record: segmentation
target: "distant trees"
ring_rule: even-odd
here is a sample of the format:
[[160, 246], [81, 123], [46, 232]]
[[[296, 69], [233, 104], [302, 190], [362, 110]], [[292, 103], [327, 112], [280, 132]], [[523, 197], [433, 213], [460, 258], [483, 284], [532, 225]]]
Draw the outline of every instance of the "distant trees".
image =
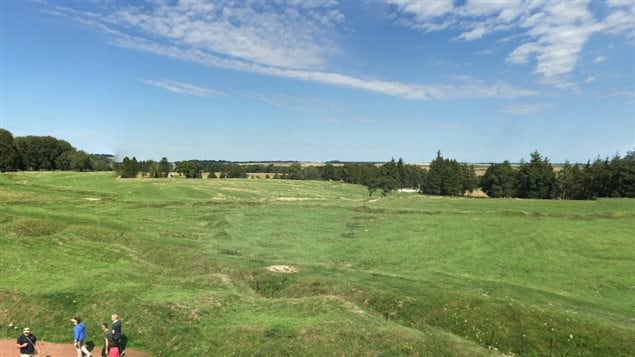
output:
[[22, 169], [22, 162], [21, 157], [17, 148], [15, 144], [13, 134], [7, 130], [0, 128], [0, 172], [12, 171], [16, 171]]
[[425, 180], [426, 176], [426, 171], [418, 165], [413, 165], [405, 164], [403, 168], [403, 175], [401, 178], [401, 187], [399, 188], [419, 189], [421, 184]]
[[40, 170], [49, 170], [64, 169], [64, 167], [57, 168], [58, 164], [56, 160], [66, 151], [72, 151], [74, 148], [67, 142], [63, 140], [59, 140], [50, 136], [26, 136], [14, 138], [14, 142], [16, 147], [21, 156], [24, 167], [24, 169], [33, 171]]
[[158, 162], [151, 160], [138, 162], [136, 158], [125, 157], [121, 163], [115, 163], [113, 155], [99, 154], [89, 154], [75, 148], [68, 142], [49, 136], [33, 136], [15, 137], [8, 130], [0, 128], [0, 172], [24, 170], [50, 170], [105, 171], [115, 169], [122, 178], [135, 178], [141, 173], [143, 177], [161, 178], [168, 177], [174, 165], [177, 172], [187, 178], [201, 178], [203, 170], [209, 172], [209, 178], [215, 178], [218, 171], [220, 178], [247, 178], [248, 172], [266, 173], [268, 177], [301, 180], [332, 180], [367, 186], [370, 195], [379, 190], [385, 195], [402, 188], [414, 188], [425, 194], [459, 196], [471, 193], [479, 187], [491, 198], [508, 197], [547, 199], [594, 199], [600, 197], [635, 197], [635, 151], [629, 151], [623, 158], [618, 154], [611, 158], [597, 158], [584, 164], [566, 162], [557, 172], [550, 162], [537, 151], [531, 152], [529, 162], [522, 160], [516, 169], [507, 161], [491, 164], [480, 179], [476, 176], [474, 166], [460, 163], [453, 159], [444, 158], [439, 151], [427, 170], [419, 166], [405, 164], [401, 158], [383, 163], [345, 163], [334, 161], [322, 166], [304, 166], [297, 162], [286, 165], [240, 163], [226, 161], [194, 160], [178, 162], [173, 165], [164, 157]]
[[467, 192], [471, 193], [477, 186], [477, 180], [473, 166], [469, 166], [465, 164], [459, 164], [456, 160], [443, 158], [439, 150], [436, 158], [430, 163], [430, 167], [421, 186], [421, 192], [424, 193], [436, 195], [459, 196], [463, 195]]
[[167, 157], [163, 157], [157, 166], [157, 177], [160, 178], [166, 178], [168, 177], [171, 170], [171, 166], [168, 161]]
[[34, 136], [14, 137], [7, 129], [0, 129], [0, 172], [9, 171], [26, 170], [30, 171], [43, 170], [106, 171], [112, 170], [112, 155], [93, 155], [77, 149], [66, 141], [57, 139], [51, 136]]
[[505, 160], [502, 164], [495, 163], [489, 166], [480, 181], [480, 186], [485, 193], [490, 197], [494, 198], [513, 197], [515, 196], [515, 173], [509, 161]]
[[130, 159], [126, 156], [123, 160], [120, 168], [121, 172], [120, 177], [123, 178], [135, 178], [138, 176], [139, 172], [139, 165], [135, 156], [131, 159]]
[[555, 172], [548, 160], [536, 151], [530, 154], [531, 158], [529, 163], [522, 161], [518, 169], [514, 170], [507, 161], [501, 164], [492, 164], [481, 179], [481, 186], [484, 192], [491, 197], [500, 197], [577, 199], [594, 199], [600, 197], [635, 197], [635, 153], [630, 151], [623, 158], [616, 154], [611, 160], [598, 158], [584, 165], [565, 162], [559, 171]]
[[553, 191], [556, 179], [555, 173], [547, 157], [543, 159], [536, 150], [530, 154], [531, 158], [529, 163], [521, 161], [516, 180], [516, 196], [520, 198], [532, 198], [545, 199], [553, 197]]
[[588, 186], [589, 178], [588, 173], [581, 169], [579, 164], [571, 165], [567, 160], [556, 176], [556, 182], [554, 192], [554, 197], [561, 199], [590, 199], [594, 198], [592, 189]]
[[183, 175], [187, 178], [202, 178], [202, 168], [196, 160], [191, 160], [187, 161], [182, 161], [177, 163], [176, 169], [178, 173]]
[[227, 166], [223, 176], [227, 178], [247, 178], [247, 173], [241, 166], [236, 164], [232, 164]]

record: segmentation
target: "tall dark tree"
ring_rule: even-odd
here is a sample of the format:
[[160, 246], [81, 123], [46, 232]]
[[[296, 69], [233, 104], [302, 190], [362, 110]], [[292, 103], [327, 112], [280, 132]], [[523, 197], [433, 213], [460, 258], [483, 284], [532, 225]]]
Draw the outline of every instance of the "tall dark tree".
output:
[[403, 182], [401, 187], [404, 188], [420, 189], [420, 187], [425, 175], [425, 170], [417, 165], [404, 165], [403, 172], [404, 170], [403, 177]]
[[386, 187], [394, 187], [394, 189], [402, 188], [403, 181], [402, 183], [403, 169], [403, 161], [400, 157], [399, 162], [395, 162], [394, 158], [387, 162], [381, 166], [381, 170], [377, 174], [386, 178], [381, 180]]
[[609, 197], [611, 190], [610, 184], [611, 180], [611, 173], [608, 158], [602, 159], [598, 156], [591, 164], [587, 164], [586, 169], [588, 176], [588, 180], [587, 184], [596, 197]]
[[515, 190], [516, 190], [517, 197], [524, 198], [548, 199], [553, 197], [553, 191], [556, 179], [554, 171], [548, 159], [542, 158], [538, 151], [535, 151], [530, 154], [531, 158], [528, 163], [523, 160], [518, 170]]
[[126, 156], [123, 160], [121, 164], [121, 178], [136, 178], [139, 172], [138, 163], [136, 157], [134, 157], [130, 159]]
[[460, 164], [456, 160], [452, 160], [443, 158], [440, 151], [438, 151], [437, 156], [430, 164], [430, 168], [426, 174], [426, 178], [421, 189], [423, 193], [438, 195], [459, 196], [465, 194], [465, 189], [466, 169]]
[[171, 166], [170, 165], [167, 158], [163, 157], [159, 163], [157, 169], [157, 173], [159, 178], [167, 178], [169, 175]]
[[463, 174], [462, 189], [463, 194], [467, 193], [470, 197], [473, 192], [478, 186], [479, 181], [477, 176], [475, 172], [474, 165], [463, 164], [462, 167]]
[[425, 193], [435, 195], [442, 195], [443, 178], [443, 174], [445, 162], [439, 150], [436, 157], [430, 164], [428, 172], [427, 172], [425, 181], [421, 188], [422, 193]]
[[630, 157], [621, 158], [617, 153], [611, 160], [609, 164], [610, 177], [609, 178], [609, 190], [608, 197], [633, 197], [633, 193], [635, 189], [635, 161], [632, 160], [632, 152], [631, 154], [631, 160], [627, 159]]
[[490, 165], [480, 180], [480, 186], [482, 189], [488, 196], [493, 198], [514, 197], [515, 193], [514, 187], [515, 185], [515, 173], [509, 161], [506, 160], [502, 163], [495, 163]]
[[400, 188], [404, 188], [407, 187], [405, 181], [406, 171], [404, 162], [402, 158], [399, 158], [396, 165], [396, 178], [398, 179], [399, 185]]
[[554, 190], [554, 197], [562, 199], [591, 199], [595, 197], [592, 191], [584, 182], [588, 182], [585, 178], [586, 172], [580, 168], [580, 164], [571, 165], [567, 160], [556, 175], [556, 182]]
[[12, 133], [7, 130], [0, 128], [0, 172], [12, 171], [16, 171], [22, 168], [22, 162], [21, 157], [18, 150], [15, 145], [14, 140]]

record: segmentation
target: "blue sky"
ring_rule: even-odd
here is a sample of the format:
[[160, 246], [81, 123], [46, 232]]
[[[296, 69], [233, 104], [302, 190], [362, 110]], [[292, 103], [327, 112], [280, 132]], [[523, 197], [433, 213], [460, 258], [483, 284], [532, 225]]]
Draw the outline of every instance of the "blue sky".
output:
[[382, 161], [401, 157], [408, 162], [429, 162], [440, 149], [445, 156], [466, 162], [518, 161], [536, 149], [553, 162], [582, 162], [635, 149], [635, 1], [566, 1], [518, 0], [496, 1], [387, 1], [149, 2], [1, 2], [0, 126], [17, 135], [52, 135], [88, 152], [135, 156], [139, 159], [223, 159], [227, 160]]

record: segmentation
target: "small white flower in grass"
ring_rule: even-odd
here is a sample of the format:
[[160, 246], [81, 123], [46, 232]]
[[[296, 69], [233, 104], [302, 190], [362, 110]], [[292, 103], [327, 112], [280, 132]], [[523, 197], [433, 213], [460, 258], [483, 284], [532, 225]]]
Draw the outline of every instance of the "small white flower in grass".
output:
[[569, 338], [572, 339], [573, 339], [574, 335], [573, 337], [573, 334], [569, 334]]
[[9, 322], [11, 323], [7, 326], [12, 327], [14, 326], [13, 323], [14, 322]]

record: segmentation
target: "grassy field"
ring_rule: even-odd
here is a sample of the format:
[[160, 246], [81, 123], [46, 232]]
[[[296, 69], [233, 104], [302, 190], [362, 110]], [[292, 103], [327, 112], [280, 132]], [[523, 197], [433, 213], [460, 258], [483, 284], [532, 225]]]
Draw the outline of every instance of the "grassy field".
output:
[[[632, 355], [635, 344], [635, 200], [618, 199], [576, 201], [449, 198], [397, 193], [390, 197], [369, 200], [365, 187], [332, 182], [271, 180], [224, 180], [148, 179], [122, 180], [103, 173], [22, 173], [0, 175], [0, 335], [15, 339], [21, 327], [29, 325], [41, 339], [66, 343], [72, 339], [70, 317], [81, 314], [95, 343], [100, 343], [98, 326], [114, 312], [121, 314], [130, 345], [158, 356], [245, 355], [457, 355], [472, 356], [504, 353], [533, 356], [558, 355], [612, 356]], [[300, 270], [293, 274], [274, 273], [265, 268], [274, 265], [290, 265]]]

